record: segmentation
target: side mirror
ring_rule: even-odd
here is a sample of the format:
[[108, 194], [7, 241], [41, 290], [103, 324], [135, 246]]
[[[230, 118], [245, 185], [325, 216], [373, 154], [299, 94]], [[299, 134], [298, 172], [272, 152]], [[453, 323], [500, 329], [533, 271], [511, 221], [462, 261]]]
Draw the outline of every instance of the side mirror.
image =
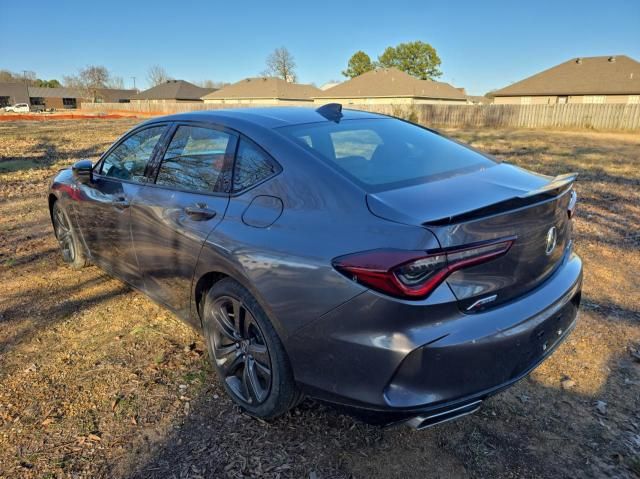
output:
[[75, 180], [80, 183], [88, 184], [93, 181], [92, 172], [93, 165], [91, 161], [86, 159], [76, 162], [72, 167], [72, 173]]

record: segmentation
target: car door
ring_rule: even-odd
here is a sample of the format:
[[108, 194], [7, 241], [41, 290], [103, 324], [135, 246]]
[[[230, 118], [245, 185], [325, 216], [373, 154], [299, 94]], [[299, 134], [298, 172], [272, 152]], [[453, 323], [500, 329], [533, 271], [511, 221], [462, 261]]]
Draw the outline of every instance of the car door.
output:
[[171, 138], [155, 167], [155, 182], [141, 187], [132, 203], [132, 233], [135, 252], [144, 277], [145, 289], [150, 296], [162, 302], [183, 317], [188, 318], [191, 282], [200, 251], [205, 239], [224, 217], [229, 200], [231, 170], [237, 139], [233, 132], [220, 128], [199, 124], [175, 124], [170, 134]]
[[93, 181], [89, 184], [79, 184], [82, 201], [76, 204], [75, 212], [83, 240], [87, 247], [91, 260], [115, 275], [137, 287], [143, 286], [141, 277], [132, 247], [130, 227], [130, 205], [141, 185], [147, 181], [146, 169], [168, 127], [167, 123], [139, 129], [128, 135], [105, 154], [94, 170]]

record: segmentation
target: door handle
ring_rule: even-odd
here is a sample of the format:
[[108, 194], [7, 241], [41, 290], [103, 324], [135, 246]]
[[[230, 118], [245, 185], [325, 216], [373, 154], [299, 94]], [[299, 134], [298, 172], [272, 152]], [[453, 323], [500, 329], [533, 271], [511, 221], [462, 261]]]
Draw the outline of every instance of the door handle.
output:
[[122, 196], [120, 196], [111, 201], [111, 205], [119, 209], [123, 209], [127, 208], [131, 205], [130, 204], [126, 197]]
[[203, 203], [197, 203], [194, 205], [185, 207], [184, 212], [189, 216], [195, 221], [199, 221], [208, 220], [216, 216], [216, 211], [209, 209], [207, 205]]

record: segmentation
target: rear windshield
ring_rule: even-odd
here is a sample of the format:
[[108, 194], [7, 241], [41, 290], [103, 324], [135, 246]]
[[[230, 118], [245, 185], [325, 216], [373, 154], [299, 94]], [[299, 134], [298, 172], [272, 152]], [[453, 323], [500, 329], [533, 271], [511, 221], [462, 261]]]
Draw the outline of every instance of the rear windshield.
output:
[[377, 119], [345, 120], [339, 123], [328, 122], [298, 125], [280, 128], [285, 134], [317, 155], [333, 164], [357, 182], [371, 190], [381, 190], [413, 184], [494, 165], [495, 162], [476, 152], [438, 134], [406, 122], [389, 118]]

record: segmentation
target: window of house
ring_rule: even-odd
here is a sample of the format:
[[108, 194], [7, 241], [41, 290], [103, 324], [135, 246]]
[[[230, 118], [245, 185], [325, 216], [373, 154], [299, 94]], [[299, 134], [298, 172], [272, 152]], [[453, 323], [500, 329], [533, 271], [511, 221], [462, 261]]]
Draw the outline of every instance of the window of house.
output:
[[640, 95], [629, 95], [628, 98], [627, 103], [630, 104], [640, 104]]
[[520, 103], [524, 105], [529, 105], [533, 102], [532, 101], [531, 97], [521, 97], [521, 101]]
[[131, 181], [144, 182], [144, 174], [147, 163], [151, 157], [154, 149], [166, 127], [162, 126], [151, 127], [135, 133], [127, 138], [122, 142], [112, 151], [108, 155], [103, 161], [101, 169], [101, 174], [110, 177]]
[[606, 96], [602, 95], [593, 95], [591, 96], [584, 96], [583, 103], [597, 104], [601, 104], [605, 103], [606, 99]]
[[225, 132], [213, 129], [187, 126], [179, 126], [171, 141], [163, 158], [155, 184], [197, 192], [208, 192], [225, 191], [228, 184], [228, 175], [224, 174], [226, 154], [233, 136]]
[[45, 105], [45, 101], [44, 98], [40, 97], [30, 97], [30, 101], [31, 105], [36, 106], [43, 106]]
[[5, 107], [10, 105], [10, 97], [8, 96], [0, 96], [0, 107]]
[[239, 145], [234, 168], [233, 191], [242, 191], [262, 181], [278, 172], [278, 165], [269, 158], [267, 154], [247, 140], [241, 139]]
[[63, 106], [66, 108], [75, 108], [77, 107], [77, 103], [76, 98], [63, 98]]

